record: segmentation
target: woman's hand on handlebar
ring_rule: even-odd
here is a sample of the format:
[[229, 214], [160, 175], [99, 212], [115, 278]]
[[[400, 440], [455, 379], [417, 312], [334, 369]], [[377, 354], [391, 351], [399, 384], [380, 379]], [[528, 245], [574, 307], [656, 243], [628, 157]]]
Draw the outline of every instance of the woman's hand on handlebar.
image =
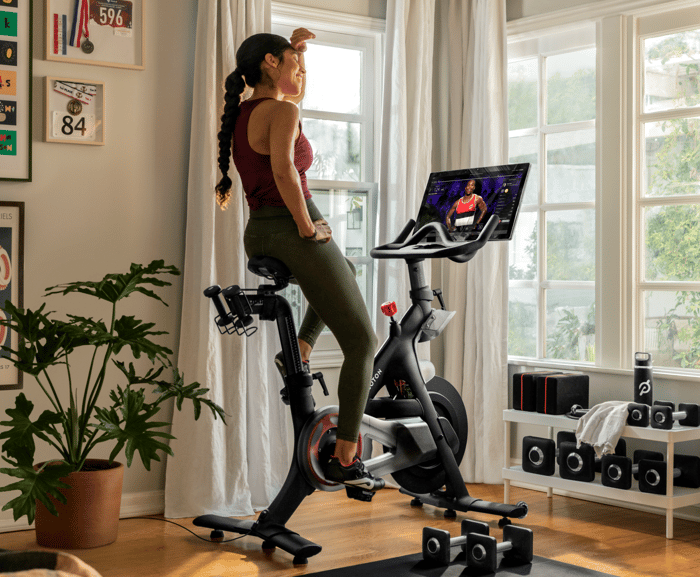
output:
[[314, 231], [311, 235], [306, 235], [299, 229], [299, 234], [303, 239], [315, 242], [319, 244], [324, 244], [329, 242], [332, 237], [332, 231], [329, 224], [323, 219], [317, 219], [319, 220], [313, 221]]

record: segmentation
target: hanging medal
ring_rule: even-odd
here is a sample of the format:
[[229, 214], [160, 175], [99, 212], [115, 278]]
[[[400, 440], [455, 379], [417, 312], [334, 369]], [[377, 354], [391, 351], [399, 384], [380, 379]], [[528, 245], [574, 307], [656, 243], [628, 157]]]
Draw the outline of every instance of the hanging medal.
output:
[[90, 41], [88, 28], [89, 20], [89, 0], [76, 0], [73, 18], [72, 32], [70, 40], [70, 45], [77, 48], [78, 47], [82, 49], [85, 54], [90, 54], [94, 51], [95, 45]]

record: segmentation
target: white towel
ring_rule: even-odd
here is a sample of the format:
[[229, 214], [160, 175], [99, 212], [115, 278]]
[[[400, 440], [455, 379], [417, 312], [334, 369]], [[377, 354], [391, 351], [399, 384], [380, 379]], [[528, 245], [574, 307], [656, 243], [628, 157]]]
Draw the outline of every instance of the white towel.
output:
[[627, 421], [629, 402], [615, 401], [609, 401], [594, 406], [580, 419], [576, 431], [577, 444], [579, 448], [582, 442], [592, 445], [598, 458], [600, 458], [605, 454], [613, 453]]

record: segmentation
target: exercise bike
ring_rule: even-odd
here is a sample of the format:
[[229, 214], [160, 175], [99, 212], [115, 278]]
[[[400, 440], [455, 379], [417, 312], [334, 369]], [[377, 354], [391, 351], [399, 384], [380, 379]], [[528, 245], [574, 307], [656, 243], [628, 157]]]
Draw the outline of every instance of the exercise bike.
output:
[[[432, 289], [426, 284], [422, 266], [426, 258], [448, 258], [457, 262], [467, 262], [489, 240], [500, 220], [493, 214], [475, 241], [457, 242], [449, 239], [442, 224], [430, 223], [411, 234], [416, 221], [410, 220], [395, 241], [372, 249], [372, 258], [402, 258], [408, 265], [411, 306], [398, 323], [394, 318], [395, 307], [383, 307], [390, 318], [390, 335], [376, 354], [369, 397], [361, 425], [358, 449], [367, 469], [375, 476], [392, 474], [402, 493], [412, 497], [411, 506], [429, 504], [446, 510], [444, 516], [455, 517], [456, 511], [485, 513], [501, 516], [500, 525], [509, 524], [511, 518], [524, 518], [529, 510], [523, 501], [514, 505], [483, 501], [470, 495], [458, 467], [466, 448], [468, 429], [466, 409], [458, 392], [444, 379], [433, 375], [426, 384], [423, 374], [431, 369], [421, 365], [416, 355], [415, 344], [436, 338], [455, 314], [446, 310], [441, 291]], [[310, 374], [303, 370], [291, 308], [288, 302], [278, 293], [288, 285], [292, 274], [281, 261], [268, 257], [252, 257], [248, 264], [249, 271], [273, 281], [253, 289], [209, 287], [203, 294], [212, 300], [217, 312], [216, 323], [222, 333], [254, 334], [253, 316], [276, 321], [287, 375], [282, 393], [283, 401], [290, 405], [295, 439], [295, 452], [285, 483], [271, 505], [254, 521], [233, 519], [214, 515], [202, 515], [193, 521], [194, 525], [213, 529], [211, 540], [222, 540], [224, 531], [258, 536], [265, 551], [278, 547], [294, 555], [294, 565], [306, 564], [309, 557], [319, 553], [322, 547], [287, 529], [285, 525], [304, 498], [316, 490], [332, 491], [346, 488], [349, 497], [369, 502], [375, 493], [324, 480], [322, 466], [334, 448], [338, 406], [331, 406], [316, 410], [311, 390], [315, 379], [328, 392], [321, 373]], [[383, 446], [383, 453], [371, 457], [372, 440]], [[440, 304], [439, 310], [430, 305], [436, 296]], [[378, 393], [385, 387], [388, 395], [379, 397]]]

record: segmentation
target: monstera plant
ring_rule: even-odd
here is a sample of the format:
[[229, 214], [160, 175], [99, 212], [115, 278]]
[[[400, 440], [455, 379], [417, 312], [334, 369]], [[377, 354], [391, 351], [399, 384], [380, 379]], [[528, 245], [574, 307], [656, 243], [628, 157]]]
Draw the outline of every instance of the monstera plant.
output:
[[[196, 383], [186, 384], [183, 375], [170, 363], [171, 350], [153, 340], [166, 332], [155, 330], [155, 324], [117, 313], [118, 302], [137, 294], [166, 303], [151, 289], [171, 285], [164, 277], [181, 274], [178, 269], [157, 259], [146, 266], [132, 264], [129, 273], [109, 274], [97, 282], [76, 282], [47, 288], [45, 296], [79, 293], [104, 301], [111, 310], [111, 316], [107, 322], [69, 313], [64, 319], [55, 318], [55, 313], [46, 311], [46, 302], [35, 311], [17, 308], [9, 301], [3, 306], [8, 318], [0, 322], [19, 336], [17, 347], [1, 346], [18, 369], [32, 376], [49, 401], [50, 407], [37, 416], [33, 415], [34, 405], [22, 392], [16, 397], [15, 406], [5, 411], [10, 420], [0, 422], [3, 460], [12, 467], [0, 469], [2, 473], [18, 479], [0, 491], [20, 491], [20, 495], [8, 502], [2, 510], [12, 509], [15, 521], [25, 515], [31, 525], [35, 517], [37, 500], [56, 516], [56, 508], [49, 496], [64, 504], [66, 500], [60, 489], [68, 487], [61, 479], [84, 468], [88, 456], [101, 443], [112, 442], [111, 463], [124, 448], [127, 467], [131, 465], [136, 452], [148, 471], [153, 460], [160, 461], [160, 453], [174, 454], [165, 440], [175, 438], [163, 430], [171, 424], [156, 418], [164, 403], [171, 398], [179, 411], [185, 401], [192, 403], [195, 419], [199, 418], [203, 405], [226, 423], [223, 408], [203, 396], [209, 391]], [[45, 442], [57, 451], [56, 459], [43, 464], [35, 463], [36, 440]], [[89, 354], [73, 355], [78, 351], [88, 348]], [[76, 367], [74, 363], [77, 356], [84, 366]], [[137, 363], [140, 369], [135, 368], [133, 360], [148, 357]], [[124, 384], [113, 383], [115, 376]], [[118, 370], [107, 371], [111, 364]]]

